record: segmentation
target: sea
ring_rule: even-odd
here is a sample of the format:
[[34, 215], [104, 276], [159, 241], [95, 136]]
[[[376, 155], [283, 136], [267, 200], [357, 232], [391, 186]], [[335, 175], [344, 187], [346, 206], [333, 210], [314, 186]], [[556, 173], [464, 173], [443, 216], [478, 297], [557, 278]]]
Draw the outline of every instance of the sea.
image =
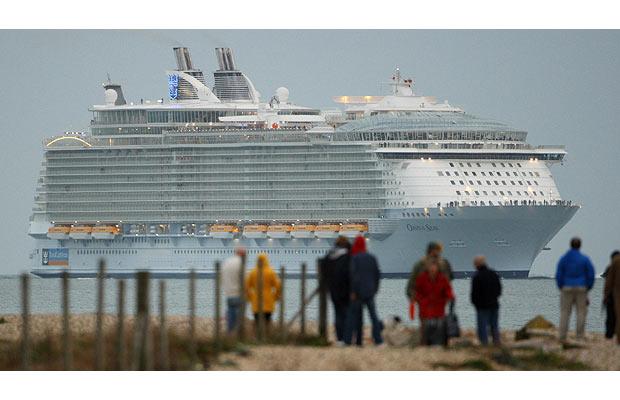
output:
[[[559, 320], [559, 292], [553, 279], [503, 279], [500, 301], [500, 327], [504, 329], [518, 329], [538, 314], [558, 326]], [[410, 321], [408, 314], [408, 300], [405, 296], [406, 279], [382, 279], [376, 301], [379, 317], [384, 320], [398, 315], [404, 323], [417, 325], [420, 320]], [[31, 277], [30, 309], [33, 314], [59, 314], [61, 310], [61, 279], [46, 279]], [[96, 279], [70, 279], [70, 308], [72, 313], [93, 313], [96, 309]], [[189, 315], [189, 281], [185, 279], [166, 279], [166, 311], [168, 315]], [[475, 310], [470, 302], [471, 279], [458, 279], [452, 282], [456, 297], [456, 313], [463, 328], [475, 328]], [[0, 315], [21, 313], [20, 279], [16, 276], [0, 276]], [[603, 279], [596, 279], [595, 285], [589, 293], [589, 306], [587, 318], [587, 331], [604, 332], [604, 316], [602, 304]], [[215, 296], [214, 279], [197, 279], [196, 284], [196, 312], [198, 316], [212, 317], [214, 313]], [[284, 293], [285, 314], [288, 321], [299, 309], [301, 280], [297, 279], [286, 279]], [[104, 294], [105, 312], [115, 314], [117, 310], [118, 279], [104, 279]], [[129, 278], [126, 282], [126, 313], [131, 314], [135, 309], [135, 281]], [[156, 314], [158, 310], [159, 288], [158, 280], [152, 280], [150, 289], [151, 313]], [[316, 297], [307, 307], [307, 320], [318, 319], [318, 301]], [[317, 285], [316, 279], [309, 279], [306, 283], [306, 293], [310, 295]], [[570, 323], [574, 330], [575, 319], [574, 313]], [[364, 322], [368, 323], [369, 318], [366, 313]], [[225, 302], [222, 298], [222, 316]], [[330, 304], [329, 317], [333, 316]]]

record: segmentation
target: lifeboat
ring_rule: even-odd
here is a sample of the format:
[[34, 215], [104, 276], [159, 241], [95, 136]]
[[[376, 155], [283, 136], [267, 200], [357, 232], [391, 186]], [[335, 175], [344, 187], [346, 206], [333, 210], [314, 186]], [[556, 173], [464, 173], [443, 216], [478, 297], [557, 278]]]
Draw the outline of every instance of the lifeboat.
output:
[[314, 238], [314, 232], [316, 228], [316, 225], [303, 224], [300, 224], [292, 226], [291, 231], [291, 236], [295, 238]]
[[109, 240], [113, 239], [116, 235], [120, 234], [120, 228], [115, 225], [104, 225], [102, 226], [96, 226], [92, 228], [92, 236], [94, 239]]
[[205, 224], [200, 224], [197, 229], [196, 234], [198, 236], [208, 236], [209, 232], [208, 226]]
[[317, 238], [333, 238], [338, 237], [341, 225], [337, 224], [321, 224], [316, 226], [315, 234]]
[[59, 240], [63, 239], [67, 239], [69, 238], [69, 234], [71, 229], [70, 226], [53, 226], [48, 229], [47, 237], [51, 239], [55, 239]]
[[291, 237], [291, 233], [292, 227], [289, 225], [272, 225], [268, 227], [267, 231], [267, 235], [271, 238], [289, 238]]
[[368, 232], [368, 228], [366, 224], [345, 224], [341, 226], [340, 230], [340, 234], [347, 237], [355, 237], [359, 235], [363, 235], [367, 233]]
[[91, 239], [92, 226], [73, 226], [70, 228], [70, 232], [69, 234], [70, 238], [78, 240]]
[[236, 225], [221, 224], [211, 225], [209, 232], [210, 237], [224, 239], [231, 239], [238, 233], [238, 229]]
[[266, 238], [267, 236], [267, 232], [268, 226], [266, 225], [246, 225], [243, 230], [243, 236], [247, 238]]

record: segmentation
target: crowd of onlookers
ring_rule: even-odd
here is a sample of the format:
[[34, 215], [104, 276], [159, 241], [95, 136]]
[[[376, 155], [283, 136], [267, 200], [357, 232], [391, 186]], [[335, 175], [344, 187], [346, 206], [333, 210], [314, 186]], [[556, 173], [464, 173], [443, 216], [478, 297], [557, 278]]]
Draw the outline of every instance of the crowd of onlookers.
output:
[[[377, 258], [367, 251], [365, 238], [358, 236], [352, 243], [343, 235], [335, 240], [334, 246], [319, 262], [319, 273], [322, 273], [333, 305], [334, 323], [337, 345], [344, 346], [354, 344], [361, 346], [363, 342], [363, 319], [364, 309], [368, 310], [371, 322], [372, 341], [377, 345], [383, 345], [382, 333], [384, 325], [377, 313], [375, 298], [378, 292], [380, 280], [380, 268]], [[409, 301], [409, 318], [414, 319], [417, 313], [420, 322], [421, 344], [447, 346], [449, 338], [459, 335], [458, 319], [454, 313], [455, 295], [451, 283], [454, 277], [451, 265], [442, 255], [442, 243], [430, 242], [425, 255], [413, 265], [406, 287], [405, 293]], [[244, 287], [241, 287], [240, 275], [245, 251], [242, 247], [238, 247], [234, 256], [224, 262], [222, 270], [222, 283], [227, 305], [227, 328], [230, 333], [236, 329], [243, 297], [251, 303], [255, 321], [263, 314], [268, 329], [276, 304], [281, 296], [281, 281], [270, 265], [266, 254], [260, 254], [254, 267], [245, 277]], [[559, 259], [555, 277], [560, 293], [560, 313], [559, 340], [566, 340], [572, 308], [576, 309], [576, 339], [584, 338], [587, 309], [589, 305], [588, 293], [594, 285], [595, 271], [590, 259], [581, 252], [581, 239], [572, 238], [569, 251]], [[474, 258], [473, 265], [476, 270], [471, 280], [470, 300], [476, 310], [477, 334], [481, 345], [487, 345], [490, 337], [494, 345], [500, 345], [499, 312], [499, 298], [503, 292], [499, 275], [487, 265], [485, 257], [481, 255]], [[605, 336], [611, 339], [615, 335], [620, 346], [620, 252], [614, 251], [610, 264], [603, 275], [605, 279], [603, 302], [607, 312]], [[262, 311], [259, 306], [258, 288], [262, 287]], [[262, 285], [257, 281], [262, 276]]]

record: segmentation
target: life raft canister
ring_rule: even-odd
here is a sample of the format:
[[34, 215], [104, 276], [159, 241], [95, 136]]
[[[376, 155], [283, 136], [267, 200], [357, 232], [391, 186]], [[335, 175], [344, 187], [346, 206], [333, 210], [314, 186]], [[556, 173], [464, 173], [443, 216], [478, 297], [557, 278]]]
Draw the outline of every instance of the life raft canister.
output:
[[273, 124], [272, 122], [271, 128], [274, 129], [278, 129], [279, 127], [278, 123], [274, 122]]

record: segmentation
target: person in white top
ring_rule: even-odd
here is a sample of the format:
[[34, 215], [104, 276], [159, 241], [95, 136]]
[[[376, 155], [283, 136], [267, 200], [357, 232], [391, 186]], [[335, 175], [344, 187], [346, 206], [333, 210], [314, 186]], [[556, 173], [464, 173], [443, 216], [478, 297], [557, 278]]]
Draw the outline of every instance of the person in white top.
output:
[[245, 248], [241, 247], [237, 247], [235, 250], [235, 255], [225, 260], [222, 266], [221, 282], [223, 291], [226, 297], [227, 311], [226, 309], [227, 329], [228, 333], [232, 332], [237, 328], [238, 318], [243, 317], [239, 315], [242, 302], [241, 296], [243, 288], [240, 284], [240, 273], [242, 265], [242, 258], [244, 258], [246, 253]]

